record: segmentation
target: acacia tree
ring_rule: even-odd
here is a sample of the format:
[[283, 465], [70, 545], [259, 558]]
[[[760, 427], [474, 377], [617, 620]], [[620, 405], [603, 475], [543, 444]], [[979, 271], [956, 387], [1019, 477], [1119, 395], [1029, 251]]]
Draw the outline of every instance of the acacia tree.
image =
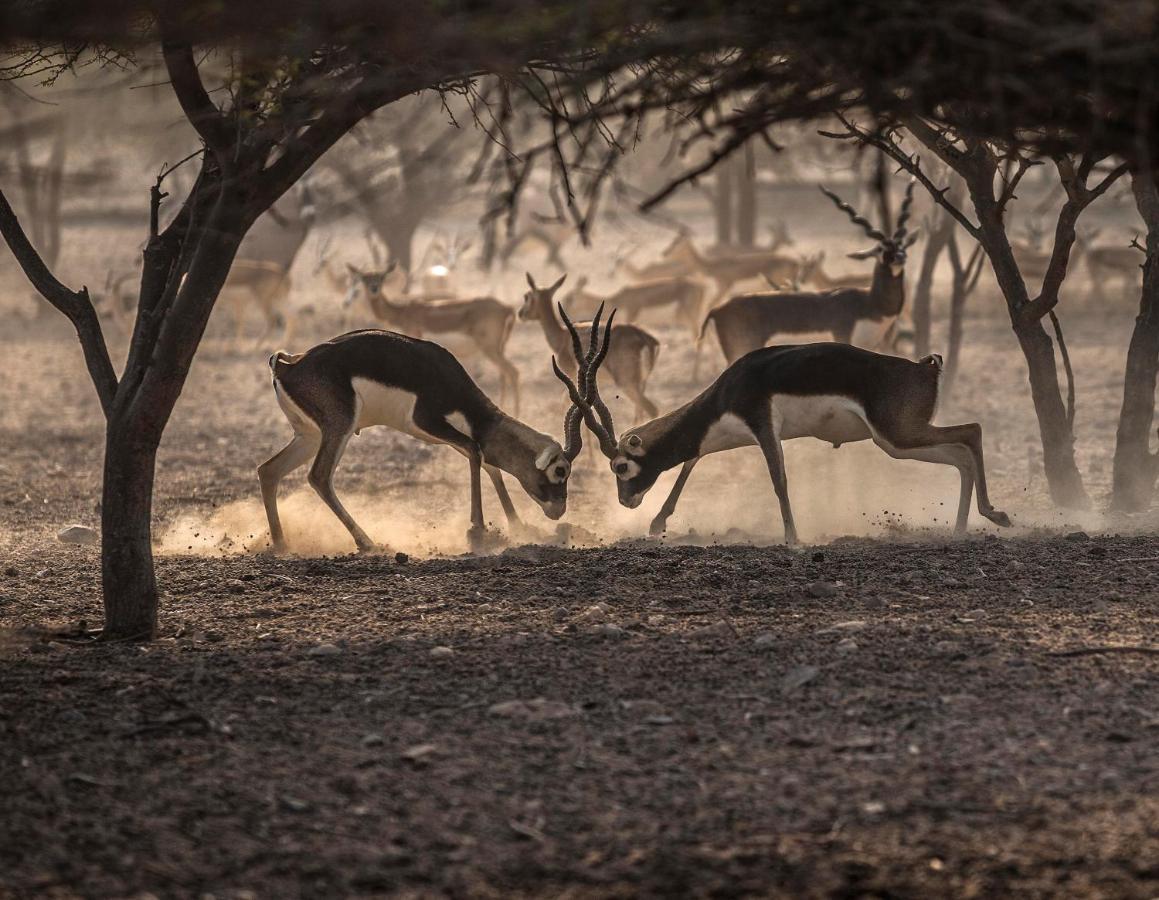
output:
[[[1023, 176], [1038, 161], [1023, 153], [1017, 144], [1006, 144], [934, 125], [921, 116], [900, 116], [891, 128], [864, 129], [843, 115], [846, 130], [841, 136], [875, 145], [918, 179], [934, 198], [985, 251], [1006, 303], [1012, 327], [1024, 356], [1043, 449], [1044, 468], [1052, 500], [1064, 507], [1089, 507], [1089, 500], [1074, 458], [1074, 394], [1073, 379], [1056, 309], [1075, 241], [1075, 226], [1082, 212], [1128, 170], [1122, 162], [1099, 174], [1095, 169], [1105, 158], [1098, 150], [1074, 153], [1055, 152], [1051, 158], [1066, 198], [1058, 214], [1049, 261], [1039, 292], [1032, 297], [1012, 247], [1003, 218]], [[895, 131], [902, 128], [964, 181], [976, 222], [953, 201], [948, 188], [935, 183], [922, 167], [918, 156], [904, 149]], [[1067, 374], [1068, 397], [1065, 403], [1061, 394], [1054, 345], [1042, 321], [1050, 318]]]

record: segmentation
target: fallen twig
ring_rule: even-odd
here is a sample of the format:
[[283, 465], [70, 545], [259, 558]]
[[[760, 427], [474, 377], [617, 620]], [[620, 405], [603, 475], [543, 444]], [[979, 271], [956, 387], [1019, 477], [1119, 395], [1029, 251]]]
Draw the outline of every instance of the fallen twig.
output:
[[1140, 645], [1101, 645], [1050, 652], [1046, 655], [1057, 657], [1070, 657], [1108, 653], [1136, 653], [1148, 655], [1159, 655], [1159, 647]]

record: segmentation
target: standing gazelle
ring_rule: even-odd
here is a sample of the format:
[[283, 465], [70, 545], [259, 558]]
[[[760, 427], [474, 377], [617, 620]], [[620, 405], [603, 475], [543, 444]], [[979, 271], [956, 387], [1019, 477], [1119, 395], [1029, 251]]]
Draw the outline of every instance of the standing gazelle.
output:
[[859, 321], [891, 322], [899, 316], [905, 306], [904, 271], [907, 250], [917, 239], [917, 232], [909, 232], [907, 228], [914, 186], [910, 181], [893, 232], [889, 235], [877, 229], [833, 193], [823, 188], [824, 194], [877, 244], [871, 249], [850, 254], [851, 258], [876, 260], [870, 287], [847, 287], [821, 292], [768, 292], [737, 295], [714, 309], [705, 317], [700, 336], [702, 340], [710, 323], [715, 326], [717, 337], [727, 362], [731, 364], [753, 350], [763, 346], [775, 335], [829, 331], [838, 342], [849, 343]]
[[[375, 425], [386, 426], [431, 444], [448, 444], [469, 460], [471, 484], [471, 528], [467, 535], [473, 541], [483, 534], [480, 469], [487, 471], [509, 523], [519, 521], [500, 472], [510, 473], [553, 521], [565, 513], [571, 464], [582, 447], [579, 409], [568, 410], [563, 445], [499, 410], [481, 390], [449, 351], [436, 344], [385, 331], [363, 329], [340, 336], [300, 354], [276, 353], [269, 360], [277, 400], [296, 434], [288, 445], [257, 469], [273, 547], [280, 552], [286, 547], [277, 507], [277, 489], [284, 476], [313, 459], [308, 482], [353, 536], [360, 552], [374, 549], [374, 543], [348, 513], [334, 492], [333, 475], [351, 436]], [[592, 354], [580, 361], [581, 379], [592, 378], [601, 361]]]
[[[606, 369], [613, 381], [634, 404], [636, 418], [656, 416], [658, 409], [644, 391], [646, 383], [655, 365], [659, 350], [659, 341], [642, 327], [629, 324], [616, 325], [612, 333], [616, 340], [608, 353]], [[568, 331], [573, 329], [562, 306], [558, 307], [567, 325], [562, 324], [553, 307], [553, 297], [568, 276], [563, 275], [553, 284], [544, 288], [538, 287], [528, 272], [526, 276], [530, 288], [518, 313], [520, 320], [538, 320], [551, 350], [555, 357], [574, 371], [577, 367], [576, 351]], [[587, 335], [592, 326], [587, 323], [579, 323], [578, 328], [580, 334]]]
[[666, 415], [631, 429], [616, 439], [612, 418], [594, 383], [582, 393], [556, 368], [590, 430], [596, 435], [616, 477], [620, 504], [635, 509], [663, 471], [682, 465], [674, 487], [651, 524], [650, 533], [662, 533], [696, 461], [707, 454], [756, 444], [763, 452], [780, 506], [787, 544], [797, 543], [797, 534], [788, 494], [782, 441], [806, 436], [839, 445], [869, 438], [893, 458], [921, 460], [953, 466], [960, 472], [961, 488], [955, 531], [965, 532], [974, 485], [980, 514], [1002, 527], [1010, 524], [1009, 517], [989, 504], [984, 467], [981, 428], [977, 423], [940, 427], [930, 423], [936, 409], [942, 359], [932, 355], [915, 362], [834, 342], [760, 349], [735, 362], [695, 399]]

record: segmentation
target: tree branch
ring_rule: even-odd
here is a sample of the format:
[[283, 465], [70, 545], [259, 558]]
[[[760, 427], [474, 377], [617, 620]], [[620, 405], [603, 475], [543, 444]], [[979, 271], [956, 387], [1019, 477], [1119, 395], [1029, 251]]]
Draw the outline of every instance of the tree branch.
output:
[[6, 197], [0, 190], [0, 232], [29, 280], [43, 298], [65, 315], [72, 322], [80, 341], [88, 370], [106, 417], [110, 412], [117, 388], [117, 378], [110, 359], [99, 321], [86, 288], [74, 292], [61, 283], [50, 271], [27, 237]]
[[225, 170], [232, 162], [234, 144], [226, 118], [210, 98], [202, 82], [191, 45], [187, 42], [164, 38], [161, 45], [164, 59], [174, 92], [187, 118], [210, 150], [217, 158], [220, 166]]

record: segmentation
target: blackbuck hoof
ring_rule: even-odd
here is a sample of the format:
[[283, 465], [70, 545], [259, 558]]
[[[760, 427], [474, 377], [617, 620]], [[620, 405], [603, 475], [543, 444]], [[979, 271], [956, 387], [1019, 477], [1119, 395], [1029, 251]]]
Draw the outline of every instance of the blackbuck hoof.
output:
[[651, 523], [649, 527], [649, 536], [654, 537], [661, 537], [667, 532], [666, 518], [656, 517]]
[[1010, 517], [1004, 512], [992, 509], [987, 513], [982, 513], [985, 517], [1000, 527], [1010, 527], [1012, 524]]
[[357, 547], [357, 552], [363, 555], [382, 554], [388, 552], [388, 548], [384, 545], [373, 542], [358, 542]]
[[472, 526], [467, 533], [468, 545], [471, 553], [482, 554], [493, 552], [506, 546], [507, 542], [503, 535], [496, 531], [483, 527]]

